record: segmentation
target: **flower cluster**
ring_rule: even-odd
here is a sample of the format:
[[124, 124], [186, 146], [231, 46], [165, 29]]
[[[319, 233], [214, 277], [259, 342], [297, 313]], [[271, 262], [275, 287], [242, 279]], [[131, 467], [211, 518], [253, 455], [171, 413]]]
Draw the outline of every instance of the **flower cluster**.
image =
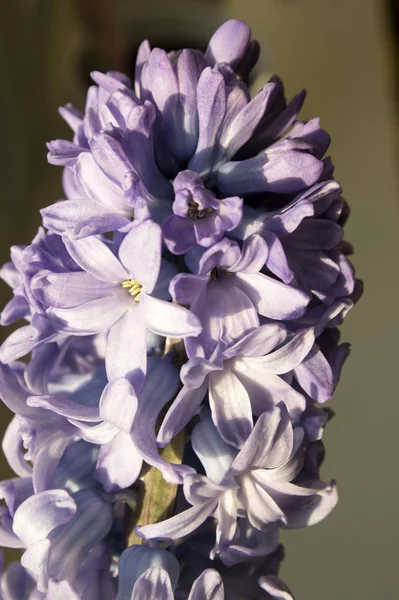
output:
[[330, 139], [317, 120], [299, 121], [304, 92], [287, 104], [281, 80], [274, 76], [252, 100], [247, 83], [260, 50], [245, 22], [230, 20], [216, 30], [205, 53], [190, 48], [168, 53], [143, 42], [138, 53], [134, 84], [123, 73], [91, 73], [95, 84], [88, 91], [85, 113], [68, 104], [59, 110], [74, 132], [73, 141], [59, 140], [49, 142], [49, 163], [63, 166], [64, 199], [41, 210], [43, 225], [30, 245], [11, 247], [11, 261], [2, 267], [0, 275], [13, 289], [13, 297], [1, 313], [2, 326], [24, 318], [27, 324], [12, 332], [0, 348], [0, 397], [14, 414], [2, 445], [16, 478], [0, 483], [1, 506], [0, 545], [23, 550], [21, 564], [13, 562], [2, 575], [0, 587], [3, 600], [140, 600], [144, 598], [204, 600], [288, 599], [293, 597], [277, 575], [280, 560], [279, 529], [311, 526], [327, 516], [337, 502], [336, 485], [319, 480], [321, 437], [330, 412], [317, 405], [331, 399], [350, 346], [340, 343], [337, 328], [359, 295], [342, 230], [347, 210], [329, 158], [324, 158]]

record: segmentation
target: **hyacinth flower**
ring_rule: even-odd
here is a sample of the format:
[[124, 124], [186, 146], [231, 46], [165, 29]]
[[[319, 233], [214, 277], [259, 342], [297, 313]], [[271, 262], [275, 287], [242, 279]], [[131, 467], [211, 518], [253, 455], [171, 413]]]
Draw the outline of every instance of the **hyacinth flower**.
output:
[[0, 314], [1, 326], [25, 320], [0, 346], [0, 398], [14, 415], [3, 438], [3, 451], [15, 476], [0, 484], [0, 546], [21, 550], [21, 561], [4, 568], [0, 577], [0, 595], [5, 600], [271, 600], [293, 600], [291, 592], [277, 574], [283, 555], [279, 540], [280, 530], [316, 525], [332, 511], [338, 499], [336, 484], [321, 481], [318, 469], [324, 454], [322, 439], [332, 411], [323, 406], [331, 400], [350, 346], [341, 342], [338, 328], [361, 294], [349, 257], [351, 246], [342, 239], [348, 210], [327, 151], [331, 140], [317, 118], [305, 122], [298, 118], [306, 94], [302, 91], [287, 103], [281, 79], [274, 75], [252, 99], [247, 83], [260, 51], [246, 23], [232, 19], [215, 31], [205, 51], [185, 48], [168, 53], [144, 41], [139, 48], [133, 79], [119, 72], [93, 72], [84, 112], [67, 103], [59, 112], [73, 130], [73, 139], [48, 142], [48, 162], [62, 167], [65, 198], [42, 209], [42, 226], [30, 244], [11, 247], [11, 260], [0, 269], [0, 274], [14, 295]]

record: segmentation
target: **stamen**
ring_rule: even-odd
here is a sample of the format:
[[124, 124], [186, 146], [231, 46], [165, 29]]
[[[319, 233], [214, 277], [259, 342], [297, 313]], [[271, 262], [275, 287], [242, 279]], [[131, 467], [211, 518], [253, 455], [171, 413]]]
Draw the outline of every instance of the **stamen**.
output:
[[124, 288], [128, 290], [129, 294], [133, 297], [134, 301], [134, 302], [138, 303], [140, 300], [140, 294], [143, 286], [135, 279], [128, 279], [122, 282], [122, 288]]
[[193, 219], [202, 218], [208, 213], [212, 212], [213, 208], [212, 207], [208, 207], [204, 209], [199, 209], [199, 204], [191, 198], [188, 202], [188, 206], [187, 215], [188, 217]]

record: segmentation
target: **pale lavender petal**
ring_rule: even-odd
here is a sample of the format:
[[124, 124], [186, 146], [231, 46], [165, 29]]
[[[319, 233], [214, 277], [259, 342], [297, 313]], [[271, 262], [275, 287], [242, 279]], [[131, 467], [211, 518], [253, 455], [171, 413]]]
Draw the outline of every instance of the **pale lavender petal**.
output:
[[201, 505], [192, 507], [183, 512], [176, 515], [165, 521], [151, 525], [142, 526], [136, 527], [135, 532], [138, 536], [146, 540], [173, 540], [187, 535], [199, 527], [214, 511], [218, 502], [217, 498], [209, 501]]
[[97, 164], [94, 159], [91, 153], [84, 153], [80, 154], [75, 170], [76, 181], [84, 195], [100, 206], [104, 206], [116, 212], [126, 209], [126, 205], [121, 188], [108, 178]]
[[148, 295], [143, 293], [140, 302], [143, 313], [143, 318], [145, 319], [148, 329], [159, 335], [177, 338], [196, 337], [201, 332], [202, 327], [197, 317], [190, 311], [182, 307]]
[[241, 447], [245, 442], [252, 430], [253, 424], [251, 403], [250, 398], [245, 388], [235, 374], [226, 368], [222, 371], [216, 371], [210, 375], [209, 382], [209, 400], [213, 418], [216, 426], [221, 436], [225, 442], [236, 447]]
[[125, 596], [122, 600], [142, 600], [147, 599], [174, 600], [174, 596], [169, 575], [164, 569], [158, 567], [154, 567], [148, 569], [139, 577], [134, 586], [131, 597]]
[[232, 474], [238, 474], [253, 469], [263, 468], [266, 469], [273, 469], [285, 463], [291, 455], [293, 447], [293, 431], [288, 412], [284, 405], [281, 404], [273, 409], [262, 414], [259, 418], [246, 442], [232, 464]]
[[266, 576], [260, 577], [259, 582], [260, 587], [268, 593], [270, 597], [274, 600], [294, 600], [294, 599], [288, 587], [277, 576], [273, 575]]
[[248, 333], [224, 351], [223, 356], [226, 358], [237, 356], [250, 357], [263, 356], [271, 352], [274, 348], [282, 343], [286, 339], [287, 333], [287, 329], [283, 323], [268, 323], [259, 327]]
[[20, 426], [20, 422], [17, 417], [14, 417], [7, 428], [2, 441], [2, 448], [8, 463], [14, 472], [21, 477], [32, 476], [32, 468], [23, 457], [22, 450], [22, 443], [21, 436], [19, 432]]
[[224, 588], [221, 576], [215, 569], [206, 569], [193, 583], [188, 600], [224, 600], [225, 597], [224, 592]]
[[301, 290], [287, 285], [260, 273], [245, 273], [236, 273], [237, 284], [249, 297], [260, 314], [270, 318], [280, 320], [297, 318], [303, 315], [310, 300], [310, 296]]
[[[142, 302], [135, 304], [132, 298], [131, 303], [132, 307], [112, 326], [108, 334], [105, 360], [107, 375], [110, 381], [116, 378], [125, 377], [131, 381], [131, 383], [142, 381], [146, 370], [146, 356], [147, 352], [146, 343], [146, 326]], [[141, 391], [137, 388], [137, 392]]]
[[157, 437], [157, 442], [160, 447], [164, 447], [168, 445], [175, 435], [184, 428], [194, 415], [198, 409], [206, 393], [208, 386], [207, 379], [198, 388], [190, 389], [185, 386], [181, 390], [169, 409], [163, 421]]
[[237, 453], [236, 449], [225, 443], [219, 434], [208, 412], [206, 416], [201, 418], [201, 422], [194, 427], [191, 437], [191, 443], [195, 452], [205, 469], [206, 474], [210, 479], [216, 483], [220, 483], [228, 471]]
[[49, 272], [39, 273], [32, 278], [31, 284], [32, 290], [36, 298], [45, 305], [52, 306], [59, 308], [74, 308], [88, 302], [112, 295], [114, 290], [114, 284], [102, 281], [85, 272], [79, 271], [68, 273], [53, 273]]
[[69, 253], [72, 257], [82, 269], [100, 281], [117, 283], [129, 278], [129, 274], [105, 243], [101, 241], [98, 237], [90, 236], [90, 237], [72, 241], [69, 237], [64, 239], [65, 245]]
[[154, 288], [159, 273], [161, 260], [161, 240], [162, 238], [160, 226], [151, 220], [147, 220], [133, 227], [123, 240], [119, 250], [119, 256], [122, 263], [129, 274], [129, 277], [135, 279], [143, 286], [147, 294], [151, 294]]
[[15, 513], [13, 527], [14, 531], [27, 547], [31, 546], [38, 541], [44, 540], [53, 529], [67, 522], [73, 517], [76, 512], [76, 503], [66, 490], [48, 490], [32, 496], [23, 502], [19, 507]]
[[94, 478], [99, 481], [108, 493], [122, 489], [126, 489], [136, 481], [141, 471], [143, 461], [141, 456], [132, 440], [131, 436], [122, 431], [110, 441], [101, 446], [95, 472], [94, 473]]
[[249, 358], [243, 358], [242, 361], [243, 364], [253, 368], [263, 369], [266, 374], [282, 374], [287, 373], [301, 363], [310, 351], [314, 343], [314, 330], [311, 328], [298, 333], [287, 343], [277, 350], [263, 357]]
[[293, 389], [291, 385], [284, 381], [281, 377], [264, 372], [263, 368], [251, 359], [247, 359], [237, 360], [234, 365], [234, 372], [246, 389], [251, 400], [252, 410], [254, 415], [258, 416], [274, 407], [277, 403], [283, 400], [287, 407], [291, 419], [295, 421], [301, 416], [306, 407], [306, 401], [303, 395]]
[[52, 395], [48, 396], [30, 396], [27, 401], [27, 404], [31, 407], [44, 408], [69, 419], [81, 420], [85, 422], [96, 422], [100, 421], [98, 406], [91, 406], [80, 404], [67, 396], [59, 395]]
[[282, 524], [286, 523], [286, 519], [284, 513], [278, 505], [263, 487], [256, 482], [253, 473], [241, 477], [240, 481], [241, 485], [241, 500], [245, 507], [250, 523], [257, 529], [262, 530], [267, 525], [274, 522], [278, 522]]
[[102, 420], [106, 421], [126, 433], [130, 433], [133, 424], [133, 420], [137, 409], [137, 397], [132, 386], [127, 379], [120, 377], [109, 382], [106, 386], [101, 396], [99, 403], [99, 414]]
[[89, 335], [110, 329], [120, 318], [126, 311], [126, 305], [117, 301], [114, 296], [110, 296], [89, 302], [77, 307], [68, 309], [56, 308], [49, 308], [47, 314], [56, 327], [65, 333], [69, 333], [75, 335]]

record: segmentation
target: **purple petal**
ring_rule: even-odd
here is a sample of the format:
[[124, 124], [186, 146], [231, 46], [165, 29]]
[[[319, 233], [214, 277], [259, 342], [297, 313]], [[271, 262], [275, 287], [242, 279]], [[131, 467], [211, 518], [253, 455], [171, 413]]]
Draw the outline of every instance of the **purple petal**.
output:
[[333, 372], [329, 363], [321, 351], [315, 346], [308, 355], [295, 369], [295, 377], [304, 391], [316, 402], [323, 403], [330, 399], [334, 392], [335, 385]]
[[22, 443], [21, 436], [19, 432], [20, 428], [20, 422], [17, 417], [14, 417], [7, 428], [2, 441], [2, 449], [9, 465], [14, 472], [21, 477], [32, 476], [32, 468], [23, 457], [22, 450]]
[[251, 30], [247, 24], [243, 21], [234, 19], [230, 19], [217, 29], [210, 40], [206, 51], [205, 56], [211, 64], [218, 63], [225, 63], [230, 64], [233, 68], [242, 58], [249, 44], [251, 36]]
[[287, 151], [272, 157], [267, 163], [262, 156], [237, 162], [228, 162], [219, 169], [217, 176], [217, 186], [221, 193], [227, 196], [248, 194], [257, 192], [290, 193], [298, 192], [315, 183], [321, 175], [323, 168], [323, 163], [309, 153], [303, 152]]
[[[198, 142], [195, 154], [191, 159], [188, 165], [188, 169], [195, 171], [202, 176], [209, 172], [212, 167], [213, 162], [214, 148], [217, 147], [217, 136], [225, 115], [226, 107], [226, 101], [225, 82], [222, 74], [207, 67], [202, 73], [198, 82], [197, 91], [197, 101], [199, 121], [199, 133]], [[234, 195], [235, 191], [233, 194], [226, 194], [226, 196]]]

